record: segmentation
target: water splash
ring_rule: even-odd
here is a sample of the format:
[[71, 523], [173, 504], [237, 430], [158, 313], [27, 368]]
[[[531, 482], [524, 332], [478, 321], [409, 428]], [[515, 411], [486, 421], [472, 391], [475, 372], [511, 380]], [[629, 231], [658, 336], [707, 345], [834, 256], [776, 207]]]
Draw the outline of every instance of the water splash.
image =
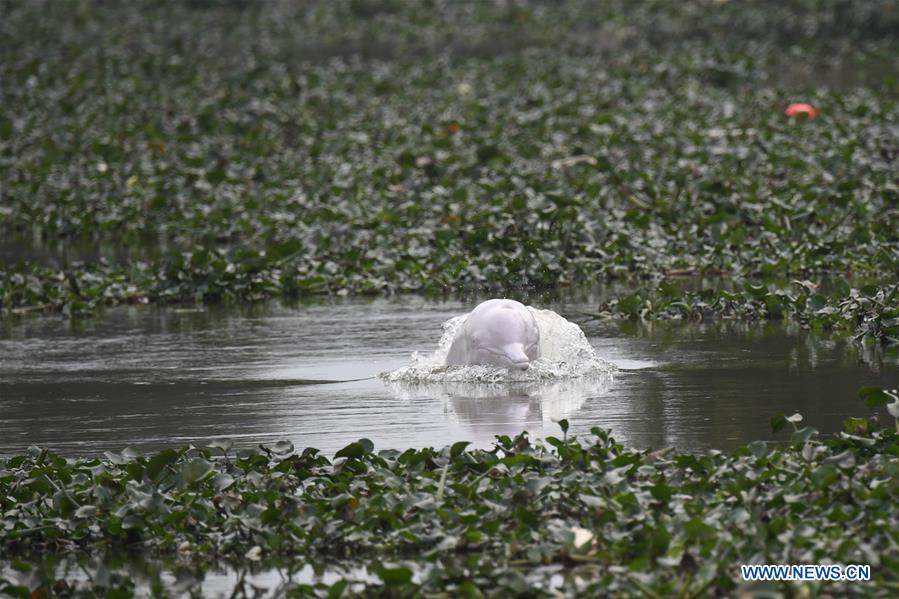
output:
[[589, 378], [609, 378], [617, 369], [614, 365], [600, 358], [592, 347], [581, 329], [552, 310], [538, 310], [529, 306], [528, 310], [533, 314], [540, 332], [540, 358], [532, 362], [527, 370], [515, 370], [499, 367], [482, 365], [466, 366], [446, 366], [446, 359], [451, 345], [459, 329], [465, 321], [467, 314], [449, 319], [443, 325], [443, 331], [436, 351], [428, 355], [413, 353], [410, 365], [393, 371], [382, 373], [381, 378], [387, 383], [424, 384], [469, 383], [482, 384], [539, 382]]
[[380, 375], [393, 396], [410, 401], [432, 398], [442, 398], [446, 415], [463, 430], [470, 429], [476, 431], [486, 427], [495, 433], [516, 434], [533, 426], [546, 427], [554, 421], [575, 416], [588, 398], [603, 395], [611, 385], [616, 366], [599, 357], [580, 328], [551, 310], [539, 310], [528, 307], [535, 318], [540, 332], [540, 358], [532, 362], [526, 371], [492, 366], [445, 366], [451, 344], [468, 315], [451, 318], [443, 324], [443, 332], [436, 351], [429, 355], [413, 354], [411, 365]]

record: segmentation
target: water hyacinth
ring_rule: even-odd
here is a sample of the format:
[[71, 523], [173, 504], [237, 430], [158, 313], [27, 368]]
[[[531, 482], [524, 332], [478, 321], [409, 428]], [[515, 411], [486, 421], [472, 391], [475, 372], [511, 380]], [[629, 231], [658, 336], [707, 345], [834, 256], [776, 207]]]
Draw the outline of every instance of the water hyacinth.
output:
[[772, 319], [786, 319], [822, 333], [846, 333], [863, 342], [882, 342], [890, 347], [899, 344], [899, 285], [894, 284], [884, 287], [870, 285], [857, 289], [842, 281], [833, 282], [828, 290], [808, 281], [794, 281], [789, 287], [757, 285], [747, 282], [731, 290], [688, 291], [670, 281], [653, 288], [644, 288], [603, 303], [595, 315], [599, 318], [620, 317], [645, 320], [664, 319], [701, 320], [705, 318], [737, 318], [745, 320]]
[[[315, 2], [307, 11], [290, 2], [128, 2], [100, 8], [65, 0], [44, 11], [46, 2], [12, 2], [0, 26], [5, 43], [0, 54], [0, 144], [0, 313], [5, 317], [49, 310], [80, 317], [119, 303], [250, 302], [272, 297], [450, 291], [521, 286], [546, 288], [689, 273], [754, 278], [853, 276], [891, 277], [899, 260], [895, 173], [897, 155], [894, 12], [884, 3], [778, 5], [776, 20], [764, 6], [736, 3], [583, 2], [517, 3]], [[827, 126], [785, 127], [778, 99], [788, 96], [827, 109]]]
[[[564, 436], [533, 443], [526, 434], [499, 437], [491, 450], [469, 450], [465, 441], [439, 449], [379, 450], [364, 438], [345, 447], [329, 458], [312, 449], [297, 449], [289, 441], [236, 452], [229, 442], [167, 450], [148, 457], [129, 449], [100, 458], [63, 458], [37, 446], [20, 455], [0, 459], [0, 541], [5, 559], [61, 550], [118, 551], [137, 546], [150, 557], [179, 556], [184, 563], [202, 564], [215, 559], [257, 562], [284, 556], [298, 562], [357, 563], [375, 575], [361, 581], [349, 574], [337, 582], [298, 586], [294, 592], [325, 596], [352, 583], [359, 592], [506, 594], [520, 592], [616, 595], [731, 595], [749, 588], [737, 575], [740, 563], [866, 563], [872, 566], [871, 593], [887, 593], [899, 576], [899, 561], [887, 550], [899, 521], [895, 495], [899, 490], [899, 431], [868, 419], [850, 418], [841, 434], [824, 440], [797, 416], [772, 418], [774, 430], [791, 425], [789, 440], [780, 446], [756, 441], [731, 453], [682, 454], [667, 448], [658, 451], [626, 449], [599, 427], [586, 437], [569, 436], [567, 420], [560, 422]], [[25, 560], [17, 575], [0, 574], [0, 592], [28, 595], [41, 582]], [[896, 401], [894, 392], [868, 387], [859, 392], [870, 407]], [[816, 587], [820, 592], [845, 593], [848, 583], [828, 582]], [[790, 592], [800, 592], [807, 583], [789, 583]]]

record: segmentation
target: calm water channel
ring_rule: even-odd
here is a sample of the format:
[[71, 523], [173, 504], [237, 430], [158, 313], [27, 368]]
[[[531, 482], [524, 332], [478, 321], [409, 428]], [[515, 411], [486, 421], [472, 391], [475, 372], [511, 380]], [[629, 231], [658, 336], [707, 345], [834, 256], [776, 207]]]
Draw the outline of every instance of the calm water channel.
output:
[[[856, 347], [850, 342], [832, 342], [782, 325], [719, 322], [712, 324], [657, 323], [650, 325], [590, 320], [598, 298], [588, 293], [574, 299], [548, 302], [525, 298], [529, 304], [552, 309], [581, 326], [599, 355], [622, 368], [608, 383], [479, 398], [437, 388], [405, 389], [385, 384], [376, 374], [408, 365], [411, 351], [433, 352], [444, 320], [469, 310], [477, 301], [430, 301], [414, 297], [339, 301], [287, 308], [275, 303], [246, 310], [211, 309], [204, 311], [134, 307], [106, 310], [105, 317], [73, 325], [56, 316], [29, 318], [0, 327], [0, 454], [11, 454], [36, 443], [67, 455], [85, 455], [132, 446], [145, 450], [228, 437], [245, 446], [289, 438], [297, 447], [314, 446], [330, 452], [364, 436], [380, 447], [437, 446], [464, 439], [485, 447], [495, 436], [527, 430], [534, 436], [559, 433], [554, 419], [567, 416], [575, 434], [596, 426], [610, 428], [618, 440], [639, 447], [674, 446], [683, 450], [726, 449], [770, 435], [768, 418], [777, 412], [804, 414], [806, 422], [824, 431], [836, 431], [845, 417], [870, 413], [855, 396], [859, 385], [899, 386], [899, 358]], [[309, 380], [363, 379], [346, 383], [308, 384]]]

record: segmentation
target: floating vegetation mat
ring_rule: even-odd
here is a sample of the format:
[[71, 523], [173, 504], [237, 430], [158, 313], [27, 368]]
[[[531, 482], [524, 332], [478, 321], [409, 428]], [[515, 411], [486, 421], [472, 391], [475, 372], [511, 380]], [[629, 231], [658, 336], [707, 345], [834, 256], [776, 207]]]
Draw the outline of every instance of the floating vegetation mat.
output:
[[[79, 316], [118, 303], [231, 302], [322, 294], [371, 294], [526, 286], [542, 287], [688, 274], [760, 277], [878, 276], [895, 282], [899, 251], [896, 168], [899, 155], [899, 113], [895, 58], [899, 53], [899, 17], [893, 0], [721, 2], [704, 1], [562, 2], [271, 1], [209, 0], [94, 3], [71, 0], [4, 1], [0, 40], [0, 314], [58, 311]], [[791, 104], [808, 104], [814, 111], [786, 112]]]
[[[568, 421], [560, 421], [562, 435], [534, 443], [523, 434], [499, 437], [491, 450], [469, 450], [465, 441], [440, 449], [379, 450], [364, 438], [345, 447], [329, 458], [310, 448], [299, 450], [287, 442], [235, 452], [227, 441], [203, 448], [167, 449], [148, 457], [129, 449], [100, 458], [65, 458], [37, 446], [20, 455], [0, 459], [0, 592], [27, 597], [33, 592], [48, 596], [68, 583], [41, 579], [28, 556], [80, 550], [93, 554], [138, 550], [149, 556], [176, 556], [186, 564], [222, 559], [254, 562], [279, 557], [316, 563], [351, 559], [366, 565], [364, 577], [351, 574], [293, 584], [284, 593], [332, 597], [352, 594], [504, 596], [514, 595], [667, 596], [737, 595], [745, 591], [775, 590], [800, 595], [819, 593], [890, 597], [899, 589], [899, 502], [899, 432], [872, 419], [849, 418], [843, 432], [825, 440], [796, 416], [772, 418], [773, 428], [794, 427], [784, 444], [754, 442], [731, 453], [683, 454], [671, 449], [636, 451], [622, 446], [600, 427], [583, 437], [567, 437]], [[824, 581], [779, 583], [775, 586], [743, 582], [740, 564], [869, 564], [872, 578], [867, 582]], [[108, 576], [77, 584], [93, 592], [129, 596], [134, 581]], [[895, 393], [868, 387], [860, 392], [869, 406], [886, 405], [899, 418]]]
[[666, 281], [655, 288], [643, 288], [604, 302], [595, 316], [599, 318], [617, 317], [638, 320], [666, 319], [699, 320], [706, 318], [737, 318], [743, 320], [784, 319], [823, 333], [850, 334], [857, 340], [869, 343], [881, 342], [894, 348], [899, 344], [899, 284], [871, 285], [853, 288], [844, 280], [827, 281], [828, 291], [808, 280], [796, 280], [788, 286], [774, 285], [756, 285], [749, 282], [734, 290], [708, 289], [698, 292], [687, 291], [675, 284]]

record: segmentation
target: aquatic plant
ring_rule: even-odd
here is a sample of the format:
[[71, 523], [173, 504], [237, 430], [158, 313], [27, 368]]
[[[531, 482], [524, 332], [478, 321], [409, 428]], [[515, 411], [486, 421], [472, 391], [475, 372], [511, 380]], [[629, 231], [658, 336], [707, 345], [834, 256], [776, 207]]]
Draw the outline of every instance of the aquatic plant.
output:
[[618, 317], [647, 320], [652, 319], [673, 319], [696, 320], [713, 317], [752, 319], [786, 319], [818, 331], [852, 334], [858, 341], [867, 342], [880, 341], [889, 345], [899, 344], [899, 284], [881, 286], [869, 285], [854, 289], [842, 280], [831, 283], [832, 290], [828, 291], [809, 281], [794, 281], [790, 286], [758, 285], [747, 282], [739, 289], [732, 291], [710, 289], [694, 292], [669, 282], [663, 283], [655, 288], [643, 288], [629, 294], [603, 302], [595, 316], [599, 318]]
[[[0, 38], [0, 211], [0, 314], [6, 316], [44, 310], [89, 315], [105, 305], [132, 302], [231, 302], [314, 294], [385, 293], [521, 286], [547, 287], [687, 273], [753, 277], [872, 275], [894, 282], [899, 255], [897, 191], [896, 13], [885, 0], [851, 4], [813, 0], [754, 3], [585, 2], [533, 3], [371, 1], [294, 3], [224, 1], [96, 3], [21, 0], [5, 3]], [[783, 107], [794, 98], [813, 104], [821, 113], [815, 120], [786, 118]]]
[[[738, 565], [756, 563], [819, 563], [870, 564], [871, 582], [783, 583], [777, 587], [791, 593], [858, 593], [881, 597], [895, 594], [899, 578], [895, 531], [899, 529], [899, 431], [870, 419], [848, 419], [843, 433], [825, 439], [795, 416], [771, 419], [775, 430], [789, 423], [794, 430], [784, 445], [756, 441], [731, 453], [682, 454], [671, 448], [641, 451], [625, 448], [600, 427], [584, 438], [567, 435], [568, 421], [561, 421], [562, 436], [535, 443], [525, 434], [499, 437], [491, 450], [470, 450], [464, 441], [441, 449], [379, 450], [364, 438], [345, 447], [330, 458], [310, 448], [300, 450], [287, 442], [236, 451], [229, 442], [167, 450], [146, 457], [131, 448], [99, 458], [64, 458], [37, 446], [20, 455], [0, 459], [0, 546], [19, 574], [0, 577], [1, 592], [26, 596], [40, 586], [48, 593], [54, 582], [35, 579], [27, 556], [52, 551], [102, 553], [132, 549], [150, 556], [178, 555], [185, 563], [227, 558], [256, 561], [284, 555], [300, 561], [350, 560], [367, 565], [373, 581], [347, 579], [295, 587], [296, 595], [340, 596], [345, 593], [504, 595], [598, 594], [608, 596], [691, 596], [732, 594], [761, 587], [740, 581]], [[867, 387], [859, 393], [870, 406], [895, 402], [895, 393]]]

